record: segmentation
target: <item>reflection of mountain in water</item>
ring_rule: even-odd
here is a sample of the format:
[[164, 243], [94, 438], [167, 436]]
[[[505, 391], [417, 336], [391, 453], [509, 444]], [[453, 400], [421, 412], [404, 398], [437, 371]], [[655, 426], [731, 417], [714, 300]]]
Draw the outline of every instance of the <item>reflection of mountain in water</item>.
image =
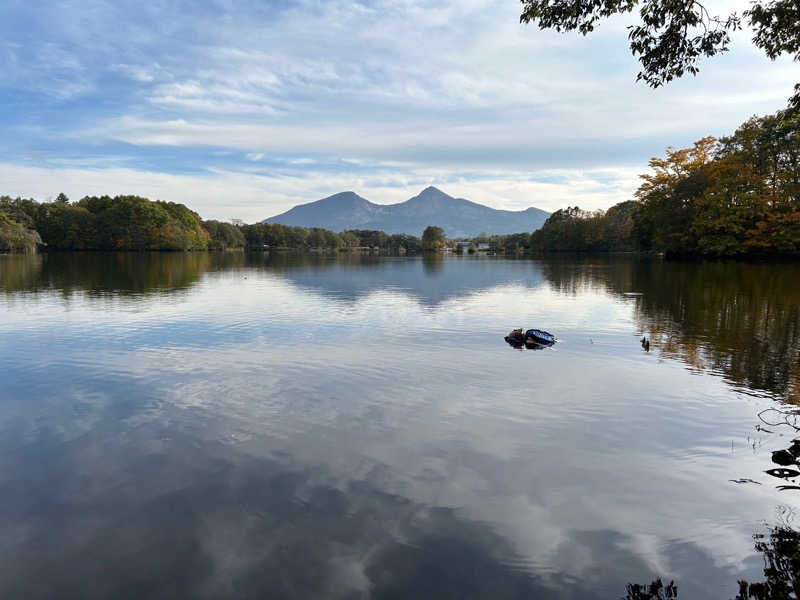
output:
[[642, 296], [627, 297], [629, 302], [635, 302], [635, 316], [640, 328], [651, 336], [653, 347], [665, 355], [677, 358], [696, 368], [718, 371], [738, 385], [766, 392], [789, 401], [800, 402], [800, 264], [752, 264], [728, 262], [682, 263], [618, 258], [609, 261], [595, 260], [579, 262], [554, 260], [544, 263], [545, 274], [553, 286], [563, 292], [569, 293], [585, 287], [598, 287], [624, 298], [626, 293], [637, 292]]
[[261, 266], [270, 272], [277, 272], [296, 285], [334, 296], [338, 299], [354, 302], [377, 291], [396, 291], [415, 297], [423, 305], [434, 306], [449, 300], [502, 285], [517, 284], [534, 287], [544, 284], [544, 279], [539, 262], [526, 261], [462, 258], [446, 258], [439, 256], [427, 256], [420, 258], [386, 258], [356, 255], [331, 256], [285, 255], [249, 255], [248, 260], [249, 266]]

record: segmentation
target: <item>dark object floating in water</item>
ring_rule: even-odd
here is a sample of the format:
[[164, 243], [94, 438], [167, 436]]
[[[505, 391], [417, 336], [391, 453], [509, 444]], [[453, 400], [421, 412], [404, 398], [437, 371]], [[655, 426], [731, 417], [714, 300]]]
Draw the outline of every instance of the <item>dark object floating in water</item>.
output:
[[645, 337], [644, 336], [641, 340], [641, 344], [643, 349], [647, 352], [649, 352], [650, 348], [650, 344], [649, 340]]
[[761, 485], [761, 483], [752, 479], [746, 478], [742, 478], [738, 479], [732, 479], [728, 481], [739, 484], [747, 483], [751, 483], [759, 485]]
[[776, 477], [784, 479], [797, 477], [800, 473], [800, 472], [794, 469], [780, 468], [773, 468], [775, 469], [770, 469], [764, 472], [770, 475]]
[[504, 338], [506, 342], [515, 347], [519, 348], [524, 346], [530, 349], [540, 348], [544, 346], [552, 346], [557, 341], [554, 335], [542, 330], [534, 329], [524, 330], [520, 328], [512, 331]]
[[787, 466], [796, 464], [796, 460], [794, 456], [789, 451], [785, 450], [772, 451], [772, 462], [781, 466]]
[[525, 339], [525, 335], [523, 329], [514, 329], [504, 338], [506, 342], [514, 346], [520, 346], [524, 345]]
[[800, 457], [800, 440], [796, 439], [792, 441], [792, 445], [786, 450], [795, 457]]
[[536, 329], [530, 329], [525, 332], [525, 339], [526, 343], [537, 343], [542, 345], [551, 346], [557, 341], [554, 335], [542, 330]]

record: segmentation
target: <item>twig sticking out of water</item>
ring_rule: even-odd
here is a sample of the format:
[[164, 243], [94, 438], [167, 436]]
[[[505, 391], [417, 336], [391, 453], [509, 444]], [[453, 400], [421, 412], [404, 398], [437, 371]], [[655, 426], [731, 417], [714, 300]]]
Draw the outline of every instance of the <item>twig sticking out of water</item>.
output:
[[[796, 431], [800, 431], [800, 426], [797, 425], [799, 415], [795, 412], [782, 410], [775, 408], [770, 408], [760, 411], [757, 416], [760, 420], [767, 425], [772, 426], [779, 426], [786, 425], [792, 428]], [[778, 421], [774, 422], [768, 421], [763, 415], [766, 413], [776, 413], [780, 416]]]

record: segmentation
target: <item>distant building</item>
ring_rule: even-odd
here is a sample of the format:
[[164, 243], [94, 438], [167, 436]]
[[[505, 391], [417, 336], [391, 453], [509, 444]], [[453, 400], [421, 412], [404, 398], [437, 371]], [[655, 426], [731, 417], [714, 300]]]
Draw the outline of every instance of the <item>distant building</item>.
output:
[[465, 252], [473, 253], [476, 252], [488, 252], [490, 249], [490, 244], [487, 242], [459, 241], [456, 244], [456, 251], [460, 253]]

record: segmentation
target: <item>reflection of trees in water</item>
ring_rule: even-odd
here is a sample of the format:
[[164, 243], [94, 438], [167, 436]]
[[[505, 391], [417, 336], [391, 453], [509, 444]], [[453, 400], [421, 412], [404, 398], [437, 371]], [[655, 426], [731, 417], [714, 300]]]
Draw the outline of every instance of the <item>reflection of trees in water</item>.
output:
[[624, 298], [626, 293], [638, 292], [643, 295], [629, 298], [635, 305], [634, 315], [640, 329], [649, 333], [654, 347], [665, 355], [679, 359], [698, 369], [709, 369], [722, 373], [733, 382], [754, 389], [767, 391], [788, 400], [800, 402], [800, 264], [753, 264], [730, 262], [685, 263], [654, 260], [619, 259], [608, 261], [594, 260], [581, 262], [559, 260], [544, 262], [545, 273], [552, 286], [563, 293], [576, 293], [583, 289], [601, 289]]
[[756, 550], [763, 555], [765, 581], [761, 582], [751, 583], [740, 581], [740, 592], [736, 600], [744, 600], [748, 598], [754, 598], [759, 600], [774, 599], [800, 599], [800, 532], [787, 527], [777, 526], [770, 530], [768, 534], [754, 536], [756, 541], [755, 546]]
[[660, 600], [678, 597], [678, 589], [673, 580], [666, 584], [660, 579], [660, 577], [649, 584], [637, 584], [629, 583], [626, 587], [626, 595], [625, 600]]
[[287, 271], [310, 270], [318, 270], [323, 271], [335, 266], [366, 268], [373, 267], [379, 267], [387, 259], [378, 255], [355, 253], [320, 253], [298, 252], [248, 252], [243, 255], [247, 266], [254, 268], [260, 268], [279, 273]]
[[218, 264], [237, 260], [243, 261], [240, 252], [238, 260], [234, 253], [214, 254], [204, 252], [188, 253], [135, 253], [131, 252], [93, 253], [70, 253], [54, 253], [32, 256], [20, 255], [4, 257], [0, 266], [0, 289], [6, 292], [31, 292], [56, 290], [67, 295], [74, 292], [86, 292], [90, 294], [106, 294], [111, 293], [119, 295], [144, 294], [184, 290], [199, 280], [203, 274]]
[[423, 268], [426, 275], [435, 275], [442, 271], [444, 264], [444, 256], [438, 253], [425, 253], [422, 258]]
[[[615, 258], [609, 260], [593, 258], [582, 260], [547, 260], [542, 263], [546, 277], [552, 288], [564, 294], [576, 294], [593, 290], [605, 291], [634, 304], [634, 317], [640, 330], [649, 333], [654, 348], [664, 355], [678, 359], [695, 368], [717, 371], [736, 384], [767, 392], [788, 402], [800, 405], [800, 264], [754, 264], [727, 262], [688, 263]], [[756, 582], [739, 581], [740, 591], [735, 600], [800, 600], [800, 532], [785, 523], [773, 527], [765, 534], [755, 535], [755, 548], [764, 559], [764, 580]], [[800, 442], [793, 441], [789, 447], [773, 454], [774, 467], [766, 472], [785, 484], [782, 488], [795, 490], [794, 479], [799, 476]], [[678, 587], [659, 579], [647, 584], [628, 584], [625, 600], [658, 600], [678, 597]]]
[[38, 254], [0, 254], [0, 290], [13, 291], [28, 290], [37, 283], [42, 267], [43, 257]]
[[[800, 596], [800, 532], [784, 524], [770, 528], [768, 534], [755, 534], [755, 548], [762, 556], [764, 563], [764, 580], [758, 582], [738, 581], [739, 591], [734, 600], [797, 600]], [[669, 598], [678, 598], [678, 587], [672, 582], [664, 584], [660, 578], [649, 584], [627, 584], [625, 600], [661, 600]]]

